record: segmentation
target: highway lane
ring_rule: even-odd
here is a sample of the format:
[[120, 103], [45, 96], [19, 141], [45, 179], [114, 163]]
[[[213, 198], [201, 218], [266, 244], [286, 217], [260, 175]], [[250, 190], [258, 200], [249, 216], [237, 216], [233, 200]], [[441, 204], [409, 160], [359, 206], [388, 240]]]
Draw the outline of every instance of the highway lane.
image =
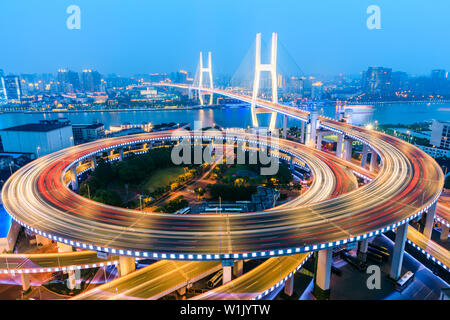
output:
[[191, 300], [251, 300], [275, 286], [295, 272], [299, 266], [308, 259], [311, 253], [304, 253], [295, 255], [270, 258], [260, 265], [241, 276], [225, 284], [195, 297]]
[[407, 239], [414, 243], [414, 244], [439, 261], [446, 266], [448, 271], [450, 268], [450, 258], [449, 251], [435, 242], [429, 239], [422, 234], [411, 226], [409, 226], [407, 233]]
[[110, 265], [118, 262], [118, 256], [110, 256], [106, 259], [97, 258], [97, 252], [89, 251], [81, 251], [79, 252], [57, 253], [22, 254], [0, 254], [0, 273], [32, 273], [45, 272], [64, 271], [71, 267], [83, 269], [86, 268], [98, 267], [106, 265]]
[[[96, 149], [126, 143], [133, 139], [145, 139], [146, 136], [115, 138], [75, 147], [43, 157], [19, 170], [5, 184], [2, 195], [6, 210], [16, 219], [33, 228], [83, 247], [99, 247], [106, 250], [115, 249], [120, 253], [137, 256], [148, 255], [160, 259], [220, 259], [232, 257], [242, 258], [289, 254], [313, 250], [329, 245], [333, 246], [366, 234], [385, 231], [396, 226], [427, 207], [437, 198], [443, 186], [443, 174], [433, 159], [417, 148], [401, 140], [367, 129], [341, 123], [321, 117], [324, 128], [345, 132], [349, 136], [370, 144], [380, 155], [382, 162], [377, 177], [365, 186], [347, 194], [325, 201], [296, 208], [284, 208], [262, 213], [223, 215], [176, 216], [152, 213], [144, 215], [138, 212], [94, 203], [80, 197], [61, 186], [61, 177], [68, 165]], [[307, 113], [293, 108], [259, 100], [258, 105], [299, 118], [304, 118]], [[300, 144], [280, 139], [280, 146], [294, 152], [300, 148]], [[217, 94], [224, 94], [244, 101], [249, 98], [214, 89]], [[327, 176], [322, 178], [325, 186], [329, 183]], [[19, 198], [23, 205], [18, 205]]]
[[76, 296], [71, 300], [106, 300], [147, 299], [156, 300], [172, 292], [198, 280], [218, 270], [222, 267], [220, 262], [216, 261], [206, 261], [202, 262], [192, 261], [177, 261], [165, 260], [156, 262], [139, 270], [99, 286], [93, 289]]

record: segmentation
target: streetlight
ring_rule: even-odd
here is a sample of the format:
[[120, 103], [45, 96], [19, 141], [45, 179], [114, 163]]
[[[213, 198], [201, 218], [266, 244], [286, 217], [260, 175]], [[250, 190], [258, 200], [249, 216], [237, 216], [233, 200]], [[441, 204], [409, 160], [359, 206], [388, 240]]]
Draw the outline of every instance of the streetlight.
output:
[[39, 158], [39, 154], [40, 146], [39, 146], [36, 148], [37, 152], [37, 158]]

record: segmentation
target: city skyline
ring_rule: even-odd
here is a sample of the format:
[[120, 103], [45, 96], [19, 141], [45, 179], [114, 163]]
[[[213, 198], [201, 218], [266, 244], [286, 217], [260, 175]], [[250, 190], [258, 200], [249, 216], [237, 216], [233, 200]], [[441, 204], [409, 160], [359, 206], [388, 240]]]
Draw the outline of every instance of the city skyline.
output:
[[[303, 71], [308, 74], [332, 75], [337, 74], [358, 74], [369, 66], [386, 66], [415, 75], [426, 75], [433, 69], [450, 69], [450, 65], [445, 53], [449, 51], [449, 45], [443, 40], [450, 25], [445, 15], [445, 1], [436, 1], [432, 8], [423, 8], [418, 1], [398, 1], [394, 4], [387, 1], [377, 1], [381, 14], [381, 30], [371, 30], [366, 27], [366, 21], [370, 15], [365, 12], [371, 1], [349, 1], [354, 5], [346, 7], [329, 1], [312, 4], [292, 2], [285, 6], [279, 6], [263, 1], [256, 5], [232, 1], [225, 8], [196, 1], [186, 3], [177, 1], [147, 4], [133, 1], [124, 9], [114, 3], [94, 4], [81, 0], [74, 4], [81, 9], [81, 29], [69, 30], [66, 26], [66, 21], [70, 15], [66, 13], [67, 7], [73, 3], [62, 1], [56, 5], [29, 3], [25, 9], [12, 2], [0, 4], [0, 24], [7, 32], [3, 34], [4, 43], [12, 44], [0, 53], [1, 69], [11, 73], [44, 73], [63, 68], [78, 70], [94, 67], [104, 73], [115, 73], [125, 76], [141, 73], [158, 73], [183, 69], [195, 70], [194, 57], [201, 51], [212, 51], [217, 74], [233, 74], [251, 46], [239, 46], [238, 43], [252, 43], [254, 33], [261, 31], [265, 40], [269, 39], [271, 31], [279, 32], [279, 40]], [[176, 58], [178, 52], [185, 52], [182, 56]], [[43, 33], [47, 34], [45, 38], [39, 37]], [[412, 20], [412, 16], [422, 18]]]

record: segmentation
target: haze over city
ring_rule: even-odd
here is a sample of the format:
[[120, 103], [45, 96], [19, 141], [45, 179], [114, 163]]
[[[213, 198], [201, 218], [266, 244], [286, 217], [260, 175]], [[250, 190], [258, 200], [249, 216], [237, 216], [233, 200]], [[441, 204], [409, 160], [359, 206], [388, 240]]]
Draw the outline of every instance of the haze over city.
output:
[[[432, 6], [424, 6], [424, 2], [419, 0], [375, 1], [360, 0], [284, 1], [280, 4], [272, 1], [239, 1], [215, 2], [171, 0], [167, 1], [128, 1], [125, 7], [121, 1], [109, 1], [66, 0], [57, 2], [43, 1], [1, 1], [0, 6], [0, 30], [8, 30], [2, 33], [2, 43], [6, 44], [0, 52], [0, 67], [9, 73], [47, 73], [62, 68], [78, 70], [92, 68], [105, 74], [112, 73], [128, 76], [138, 73], [167, 72], [185, 69], [194, 72], [198, 51], [213, 51], [216, 74], [233, 74], [250, 47], [256, 32], [262, 32], [265, 40], [269, 42], [271, 32], [278, 32], [279, 40], [303, 71], [309, 74], [335, 75], [339, 73], [358, 74], [369, 66], [384, 66], [414, 74], [429, 74], [430, 70], [438, 68], [450, 70], [448, 31], [450, 27], [446, 0], [434, 0]], [[73, 3], [81, 8], [81, 30], [69, 30], [66, 26], [66, 8]], [[381, 7], [381, 30], [369, 30], [366, 26], [367, 15], [366, 10], [371, 3]]]

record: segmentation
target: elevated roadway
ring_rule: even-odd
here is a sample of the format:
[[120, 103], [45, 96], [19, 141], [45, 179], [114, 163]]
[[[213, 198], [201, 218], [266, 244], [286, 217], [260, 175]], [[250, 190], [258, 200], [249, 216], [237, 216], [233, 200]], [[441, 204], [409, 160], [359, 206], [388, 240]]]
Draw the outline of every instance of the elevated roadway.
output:
[[[4, 185], [2, 197], [6, 209], [19, 223], [44, 236], [85, 249], [106, 251], [114, 254], [177, 260], [214, 260], [256, 258], [296, 254], [330, 247], [372, 236], [399, 226], [427, 210], [437, 199], [443, 187], [443, 174], [436, 162], [421, 150], [401, 140], [373, 131], [339, 122], [323, 117], [319, 117], [323, 128], [342, 134], [369, 145], [381, 157], [381, 165], [377, 177], [365, 186], [341, 196], [309, 205], [248, 214], [190, 215], [181, 216], [153, 213], [143, 214], [134, 210], [117, 208], [93, 202], [70, 191], [62, 182], [63, 174], [77, 162], [102, 151], [160, 138], [154, 134], [106, 139], [67, 149], [39, 158], [16, 172]], [[258, 99], [257, 105], [304, 121], [308, 112]], [[301, 144], [281, 139], [278, 147], [296, 155]], [[252, 98], [212, 88], [212, 92], [248, 102]], [[329, 178], [323, 177], [324, 186], [330, 184]]]
[[[196, 280], [205, 277], [221, 268], [221, 262], [200, 262], [172, 261], [164, 260], [152, 264], [128, 275], [112, 281], [77, 296], [73, 299], [81, 300], [126, 299], [157, 299], [178, 289], [185, 287]], [[305, 262], [309, 255], [305, 253], [297, 255], [271, 258], [266, 261], [256, 268], [225, 285], [210, 291], [204, 295], [198, 297], [202, 298], [221, 299], [227, 298], [236, 299], [252, 299], [268, 291], [273, 287], [283, 282], [286, 277], [290, 276]], [[315, 186], [322, 185], [313, 179], [311, 187], [301, 196], [282, 205], [286, 207], [300, 206], [315, 201], [320, 201], [352, 190], [357, 187], [357, 182], [352, 169], [346, 167], [347, 163], [342, 160], [333, 161], [333, 156], [312, 148], [304, 147], [305, 151], [319, 160], [308, 164], [314, 173], [325, 170], [334, 175], [334, 188], [325, 193]]]

